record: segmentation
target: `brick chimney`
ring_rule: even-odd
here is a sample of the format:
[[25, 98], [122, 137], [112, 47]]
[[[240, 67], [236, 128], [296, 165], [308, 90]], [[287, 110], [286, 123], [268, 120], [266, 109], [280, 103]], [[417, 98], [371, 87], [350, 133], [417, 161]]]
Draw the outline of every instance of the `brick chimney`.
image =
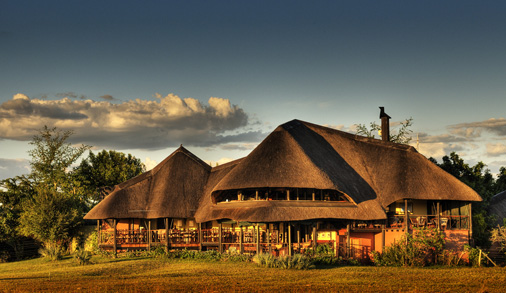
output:
[[385, 113], [384, 108], [385, 107], [379, 107], [380, 109], [381, 128], [381, 132], [382, 140], [385, 141], [389, 141], [389, 120], [391, 117], [387, 114]]

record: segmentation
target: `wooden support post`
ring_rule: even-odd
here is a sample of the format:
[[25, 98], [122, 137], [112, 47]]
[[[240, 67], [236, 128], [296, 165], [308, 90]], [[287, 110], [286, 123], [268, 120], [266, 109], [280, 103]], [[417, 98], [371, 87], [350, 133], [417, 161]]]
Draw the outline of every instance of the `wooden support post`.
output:
[[170, 249], [170, 245], [169, 228], [169, 218], [165, 218], [164, 221], [165, 225], [166, 241], [166, 252], [168, 253]]
[[313, 238], [312, 236], [313, 240], [313, 244], [312, 242], [313, 249], [315, 249], [317, 245], [317, 224], [315, 224], [317, 223], [313, 224], [313, 232], [312, 230]]
[[268, 252], [271, 253], [272, 251], [271, 242], [270, 225], [269, 223], [265, 224], [267, 225], [266, 235], [267, 239]]
[[243, 238], [243, 228], [241, 225], [240, 230], [239, 242], [240, 250], [239, 249], [241, 255], [242, 254], [244, 253]]
[[100, 250], [101, 234], [100, 219], [98, 220], [97, 221], [97, 246]]
[[471, 201], [468, 205], [468, 222], [469, 228], [469, 244], [471, 244], [473, 232], [472, 231], [472, 204]]
[[222, 253], [223, 253], [222, 238], [222, 224], [220, 221], [219, 226], [219, 252]]
[[147, 233], [148, 247], [148, 251], [150, 251], [151, 247], [151, 243], [152, 239], [150, 238], [152, 238], [151, 231], [151, 220], [148, 220], [148, 229]]
[[259, 200], [259, 194], [257, 189], [255, 192], [255, 200]]
[[404, 199], [404, 218], [405, 226], [404, 224], [405, 232], [408, 233], [409, 231], [409, 221], [408, 204], [408, 200], [406, 199]]
[[283, 244], [285, 243], [284, 232], [284, 223], [280, 223], [279, 226], [279, 233], [281, 233], [281, 243]]
[[289, 201], [290, 201], [290, 192], [287, 188], [286, 200]]
[[260, 246], [260, 227], [257, 223], [256, 228], [256, 253], [259, 254], [262, 252]]
[[315, 201], [315, 193], [313, 190], [312, 195], [312, 201]]
[[199, 250], [200, 251], [202, 251], [203, 243], [202, 245], [203, 241], [203, 238], [202, 223], [199, 223], [198, 226], [199, 231], [198, 234]]
[[381, 252], [383, 253], [385, 249], [385, 241], [386, 243], [385, 230], [386, 226], [384, 223], [382, 226], [382, 250]]
[[117, 238], [116, 233], [117, 235], [117, 231], [116, 227], [117, 223], [116, 219], [113, 219], [113, 244], [114, 256], [116, 259], [117, 255]]
[[299, 198], [299, 190], [297, 187], [296, 192], [296, 199], [298, 202]]
[[301, 253], [301, 249], [300, 234], [300, 224], [298, 224], [297, 227], [297, 241], [298, 253]]
[[436, 211], [437, 215], [437, 224], [436, 226], [438, 231], [440, 231], [440, 203], [441, 202], [437, 201], [437, 209], [436, 207], [437, 213]]
[[238, 201], [242, 201], [242, 192], [240, 191], [237, 192], [238, 197]]
[[291, 229], [292, 231], [291, 227], [291, 224], [292, 223], [288, 222], [288, 252], [289, 256], [292, 256], [292, 252], [293, 248], [292, 244]]
[[349, 222], [347, 225], [346, 240], [346, 256], [349, 257], [351, 256], [351, 230]]

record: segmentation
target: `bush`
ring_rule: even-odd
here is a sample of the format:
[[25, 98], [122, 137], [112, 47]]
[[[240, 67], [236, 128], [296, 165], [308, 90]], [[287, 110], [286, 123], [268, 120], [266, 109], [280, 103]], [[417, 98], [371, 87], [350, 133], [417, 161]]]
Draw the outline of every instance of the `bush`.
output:
[[84, 243], [84, 249], [91, 252], [95, 254], [99, 253], [98, 240], [98, 236], [97, 231], [94, 231], [89, 234]]
[[80, 265], [85, 265], [90, 263], [91, 255], [91, 253], [90, 252], [78, 247], [75, 251], [74, 254], [74, 259], [76, 259]]
[[53, 261], [61, 260], [65, 254], [65, 250], [62, 246], [57, 243], [51, 242], [47, 242], [49, 243], [44, 243], [43, 248], [39, 249], [39, 253], [45, 258], [47, 258]]
[[253, 257], [253, 262], [260, 266], [268, 268], [298, 269], [302, 269], [304, 270], [309, 269], [315, 267], [310, 258], [301, 254], [296, 254], [292, 256], [285, 256], [277, 258], [271, 254], [265, 253], [261, 253], [263, 254], [258, 254]]
[[[492, 229], [491, 234], [491, 239], [492, 243], [497, 243], [499, 246], [501, 251], [505, 253], [506, 253], [506, 225], [502, 226], [498, 226], [497, 228]], [[506, 219], [503, 220], [506, 222]]]
[[373, 262], [379, 266], [424, 266], [432, 263], [436, 263], [437, 255], [441, 254], [444, 248], [445, 242], [444, 233], [433, 229], [420, 228], [413, 231], [413, 234], [407, 234], [401, 238], [401, 240], [388, 247], [386, 247], [384, 253], [372, 252]]

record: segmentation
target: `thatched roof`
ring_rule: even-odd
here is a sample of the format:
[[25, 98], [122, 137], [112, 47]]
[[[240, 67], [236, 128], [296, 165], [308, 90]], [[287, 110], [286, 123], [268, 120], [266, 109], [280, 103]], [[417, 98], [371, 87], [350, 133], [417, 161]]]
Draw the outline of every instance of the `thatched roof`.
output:
[[[480, 196], [470, 188], [428, 160], [410, 146], [367, 138], [297, 120], [293, 120], [278, 127], [249, 155], [232, 167], [212, 189], [211, 194], [206, 193], [196, 215], [198, 222], [224, 218], [248, 221], [280, 221], [325, 218], [366, 219], [386, 219], [385, 209], [393, 202], [404, 199], [481, 201]], [[310, 205], [296, 201], [284, 202], [269, 201], [261, 202], [245, 202], [212, 204], [212, 195], [221, 191], [266, 187], [332, 189], [344, 193], [356, 206], [344, 207], [336, 203], [317, 202]]]
[[86, 215], [84, 219], [133, 218], [161, 218], [165, 217], [184, 218], [193, 217], [198, 207], [199, 200], [211, 170], [210, 166], [181, 146], [173, 153], [153, 169], [116, 186], [112, 192]]
[[496, 221], [495, 225], [500, 225], [502, 226], [504, 222], [503, 222], [506, 217], [506, 191], [504, 191], [496, 195], [491, 198], [490, 203], [488, 209], [489, 214], [497, 216], [496, 217]]
[[[86, 216], [87, 219], [126, 218], [193, 217], [199, 222], [221, 219], [258, 222], [289, 221], [326, 218], [371, 220], [386, 218], [385, 209], [393, 202], [403, 199], [481, 201], [480, 197], [470, 188], [419, 154], [413, 147], [359, 136], [297, 120], [293, 120], [278, 127], [245, 158], [212, 168], [182, 147], [176, 151], [154, 169], [117, 186], [115, 190]], [[303, 188], [335, 190], [349, 197], [350, 203], [311, 201], [250, 201], [213, 204], [213, 196], [221, 192], [259, 188]]]

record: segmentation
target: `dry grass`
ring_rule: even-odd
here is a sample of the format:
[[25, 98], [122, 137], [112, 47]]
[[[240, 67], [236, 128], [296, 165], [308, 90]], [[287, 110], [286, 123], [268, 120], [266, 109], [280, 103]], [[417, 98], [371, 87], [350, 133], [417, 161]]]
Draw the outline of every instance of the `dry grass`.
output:
[[375, 267], [345, 267], [318, 269], [304, 271], [261, 268], [252, 263], [240, 263], [166, 260], [134, 258], [106, 259], [94, 256], [92, 265], [80, 266], [72, 259], [55, 262], [49, 262], [43, 259], [37, 259], [13, 263], [0, 264], [0, 291], [13, 292], [57, 291], [130, 292], [191, 291], [195, 292], [240, 291], [246, 292], [257, 291], [347, 291], [373, 292], [384, 291], [431, 292], [506, 292], [506, 268], [397, 268]]

